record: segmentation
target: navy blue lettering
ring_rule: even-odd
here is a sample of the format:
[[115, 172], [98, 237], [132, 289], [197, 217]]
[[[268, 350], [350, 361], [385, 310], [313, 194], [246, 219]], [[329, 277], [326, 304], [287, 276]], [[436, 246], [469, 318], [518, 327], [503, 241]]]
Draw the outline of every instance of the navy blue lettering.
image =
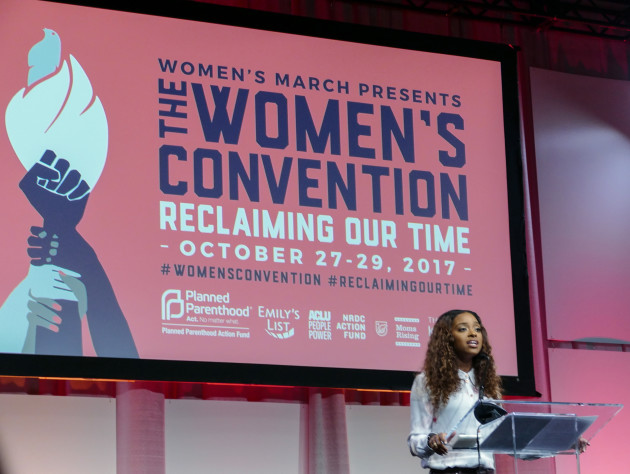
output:
[[347, 103], [348, 117], [348, 131], [349, 155], [353, 157], [368, 158], [375, 159], [375, 150], [372, 148], [367, 148], [359, 146], [359, 137], [364, 136], [370, 136], [371, 132], [371, 127], [367, 125], [361, 125], [358, 121], [358, 116], [361, 114], [373, 114], [373, 104], [354, 102], [351, 101]]
[[180, 67], [181, 72], [187, 75], [191, 75], [194, 73], [195, 69], [194, 65], [192, 63], [188, 62], [183, 62]]
[[234, 151], [229, 151], [229, 173], [230, 200], [239, 200], [239, 181], [240, 181], [251, 202], [259, 202], [259, 182], [258, 159], [258, 155], [250, 152], [249, 167], [249, 175], [245, 169], [238, 153]]
[[158, 93], [163, 94], [183, 96], [187, 96], [187, 84], [184, 80], [180, 82], [180, 88], [178, 89], [175, 82], [169, 82], [168, 88], [165, 84], [164, 80], [160, 78], [158, 81]]
[[165, 138], [166, 133], [172, 133], [187, 134], [187, 128], [171, 126], [167, 125], [165, 119], [159, 119], [158, 124], [159, 138]]
[[372, 180], [372, 192], [373, 208], [374, 212], [378, 213], [382, 213], [381, 202], [382, 204], [381, 187], [381, 176], [389, 176], [389, 169], [386, 167], [375, 166], [369, 165], [363, 165], [362, 168], [362, 172], [371, 176]]
[[439, 160], [442, 165], [450, 167], [455, 167], [460, 168], [464, 166], [466, 162], [465, 149], [464, 143], [457, 138], [448, 128], [449, 125], [453, 125], [456, 130], [464, 130], [464, 122], [462, 117], [457, 114], [443, 112], [439, 114], [437, 120], [438, 134], [448, 142], [455, 150], [455, 155], [451, 156], [448, 151], [443, 150], [439, 150]]
[[296, 145], [298, 151], [307, 151], [307, 137], [312, 149], [316, 153], [325, 153], [328, 142], [330, 141], [330, 153], [333, 155], [341, 155], [340, 135], [339, 100], [329, 100], [323, 118], [319, 134], [316, 128], [305, 97], [298, 95], [295, 97], [296, 119]]
[[382, 139], [383, 155], [383, 159], [391, 161], [393, 153], [392, 150], [392, 136], [394, 137], [403, 157], [404, 161], [408, 163], [415, 163], [414, 145], [413, 114], [412, 109], [407, 108], [403, 108], [404, 134], [399, 126], [390, 106], [381, 106]]
[[[219, 151], [210, 149], [197, 148], [194, 152], [194, 162], [193, 166], [194, 172], [194, 186], [195, 194], [200, 197], [211, 198], [220, 198], [223, 194], [222, 171], [222, 157]], [[208, 173], [208, 169], [204, 163], [205, 160], [210, 160], [212, 167], [212, 172]], [[204, 186], [207, 176], [213, 187]]]
[[450, 219], [450, 206], [449, 202], [452, 203], [459, 218], [464, 221], [468, 220], [467, 187], [466, 175], [459, 175], [458, 178], [459, 196], [448, 174], [444, 173], [440, 173], [440, 184], [442, 208], [442, 218], [446, 219]]
[[322, 200], [318, 198], [310, 198], [308, 195], [308, 188], [318, 188], [318, 179], [309, 178], [307, 175], [309, 169], [321, 169], [321, 162], [318, 160], [299, 158], [298, 161], [298, 179], [299, 205], [305, 206], [322, 208]]
[[[276, 149], [285, 149], [288, 145], [288, 110], [286, 97], [280, 93], [276, 93], [261, 91], [256, 94], [255, 99], [256, 140], [260, 147]], [[267, 104], [272, 104], [276, 106], [277, 124], [278, 133], [277, 137], [270, 137], [267, 132], [268, 127], [267, 122]]]
[[276, 85], [282, 85], [288, 87], [290, 86], [289, 78], [289, 74], [285, 74], [282, 76], [278, 73], [275, 74], [276, 81]]
[[178, 118], [187, 118], [187, 112], [177, 110], [178, 107], [186, 107], [187, 101], [183, 100], [179, 100], [166, 98], [159, 98], [159, 104], [164, 104], [170, 106], [168, 110], [159, 110], [159, 116], [164, 116]]
[[265, 154], [261, 155], [264, 170], [266, 175], [269, 189], [273, 203], [278, 204], [284, 204], [285, 200], [292, 163], [292, 157], [284, 157], [279, 179], [276, 179], [270, 156]]
[[176, 69], [177, 65], [177, 61], [171, 62], [171, 60], [167, 59], [163, 62], [162, 58], [158, 58], [159, 64], [162, 71], [163, 72], [167, 72], [174, 73]]
[[397, 215], [404, 215], [404, 210], [403, 187], [402, 170], [399, 168], [394, 168], [394, 190], [395, 194], [394, 198], [395, 202], [395, 211]]
[[333, 209], [337, 209], [337, 194], [334, 189], [337, 189], [343, 199], [348, 210], [356, 210], [356, 187], [355, 164], [347, 164], [347, 169], [346, 173], [347, 177], [347, 185], [344, 180], [335, 162], [327, 161], [327, 172], [328, 196], [329, 208]]
[[228, 115], [227, 106], [231, 88], [227, 87], [220, 88], [214, 85], [210, 86], [214, 103], [214, 116], [211, 117], [202, 84], [195, 83], [191, 83], [202, 128], [206, 142], [218, 143], [221, 135], [225, 143], [230, 144], [237, 144], [239, 140], [249, 90], [245, 89], [238, 89], [231, 121]]
[[187, 194], [187, 183], [183, 181], [179, 181], [176, 185], [171, 184], [169, 179], [170, 175], [169, 161], [170, 157], [176, 157], [178, 161], [187, 161], [187, 154], [185, 149], [180, 146], [166, 145], [162, 145], [159, 150], [159, 177], [160, 189], [164, 194], [181, 195]]
[[[427, 171], [413, 170], [409, 175], [410, 201], [410, 210], [414, 216], [423, 217], [434, 217], [436, 213], [435, 192], [435, 184], [433, 174]], [[426, 207], [420, 207], [420, 194], [422, 190], [419, 181], [424, 181], [425, 185], [423, 195], [426, 199]]]
[[198, 68], [199, 66], [199, 70], [198, 74], [200, 77], [203, 76], [213, 77], [213, 66], [211, 65], [207, 65], [207, 67], [203, 67], [205, 66], [199, 62]]
[[245, 73], [243, 68], [233, 68], [231, 69], [232, 73], [231, 78], [233, 80], [237, 80], [244, 81]]

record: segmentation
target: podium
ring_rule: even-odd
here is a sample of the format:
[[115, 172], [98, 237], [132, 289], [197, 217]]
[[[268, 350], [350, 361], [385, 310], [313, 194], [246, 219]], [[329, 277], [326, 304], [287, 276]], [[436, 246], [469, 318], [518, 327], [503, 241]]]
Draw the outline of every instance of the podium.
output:
[[[563, 474], [571, 472], [580, 473], [580, 454], [577, 443], [580, 438], [590, 442], [622, 408], [622, 404], [601, 404], [492, 400], [483, 400], [476, 403], [459, 421], [452, 430], [450, 443], [451, 449], [465, 449], [494, 454], [497, 472], [509, 474], [514, 473], [522, 474], [548, 472], [560, 456], [570, 457], [573, 461], [562, 460], [562, 468], [555, 471]], [[476, 426], [476, 432], [471, 432], [470, 426]], [[486, 423], [480, 424], [476, 419], [481, 419]], [[479, 416], [490, 412], [490, 416]]]

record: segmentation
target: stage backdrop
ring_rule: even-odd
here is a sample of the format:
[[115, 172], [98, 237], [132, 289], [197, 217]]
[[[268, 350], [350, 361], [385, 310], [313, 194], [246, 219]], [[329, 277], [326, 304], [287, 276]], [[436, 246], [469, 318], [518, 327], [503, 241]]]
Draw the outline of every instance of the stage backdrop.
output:
[[536, 69], [531, 69], [537, 172], [540, 206], [541, 233], [548, 337], [554, 340], [629, 343], [630, 335], [627, 312], [630, 301], [625, 285], [630, 280], [630, 255], [626, 249], [630, 224], [625, 216], [630, 204], [630, 191], [625, 180], [630, 174], [630, 116], [626, 104], [630, 103], [630, 82], [589, 77]]
[[501, 63], [497, 61], [297, 35], [43, 2], [4, 0], [0, 29], [3, 69], [0, 96], [4, 122], [0, 136], [0, 220], [3, 224], [0, 284], [0, 350], [4, 352], [411, 371], [418, 370], [435, 316], [454, 307], [476, 309], [490, 332], [501, 375], [517, 376], [517, 364], [508, 209]]

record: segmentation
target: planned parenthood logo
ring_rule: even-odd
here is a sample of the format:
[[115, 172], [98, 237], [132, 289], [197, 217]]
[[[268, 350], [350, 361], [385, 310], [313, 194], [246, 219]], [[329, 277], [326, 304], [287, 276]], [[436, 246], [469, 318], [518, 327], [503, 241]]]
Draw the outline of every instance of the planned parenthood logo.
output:
[[181, 318], [184, 314], [184, 301], [182, 298], [181, 290], [177, 289], [170, 289], [163, 292], [161, 299], [161, 314], [162, 320], [168, 320]]

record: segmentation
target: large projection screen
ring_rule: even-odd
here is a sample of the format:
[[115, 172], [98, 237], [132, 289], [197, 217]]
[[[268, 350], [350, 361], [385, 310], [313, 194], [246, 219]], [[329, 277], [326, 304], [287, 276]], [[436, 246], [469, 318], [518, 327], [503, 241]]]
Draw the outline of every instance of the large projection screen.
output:
[[0, 135], [3, 244], [0, 248], [0, 346], [5, 374], [71, 376], [408, 389], [413, 372], [419, 370], [434, 319], [449, 308], [478, 311], [490, 333], [494, 354], [509, 391], [532, 392], [531, 348], [524, 246], [514, 50], [508, 46], [479, 43], [179, 2], [163, 11], [130, 12], [53, 2], [5, 0], [0, 21], [3, 70], [0, 93], [4, 122]]

